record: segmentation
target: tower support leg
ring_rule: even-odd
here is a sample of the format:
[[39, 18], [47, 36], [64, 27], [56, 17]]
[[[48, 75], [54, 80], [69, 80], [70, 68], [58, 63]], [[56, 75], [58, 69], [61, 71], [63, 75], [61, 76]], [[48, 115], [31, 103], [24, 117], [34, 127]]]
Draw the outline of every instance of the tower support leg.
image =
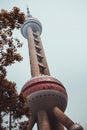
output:
[[69, 118], [57, 107], [56, 106], [53, 110], [53, 112], [58, 120], [60, 122], [68, 129], [75, 123]]
[[57, 129], [55, 130], [64, 130], [64, 126], [60, 123], [58, 123], [56, 127]]
[[33, 127], [35, 123], [35, 119], [31, 116], [30, 115], [27, 127], [27, 130], [32, 130]]
[[42, 110], [38, 112], [38, 124], [39, 130], [50, 130], [50, 126], [47, 113], [44, 111]]
[[68, 130], [83, 130], [83, 129], [79, 124], [75, 123], [67, 116], [57, 107], [56, 106], [53, 110], [53, 112], [59, 122], [65, 126]]

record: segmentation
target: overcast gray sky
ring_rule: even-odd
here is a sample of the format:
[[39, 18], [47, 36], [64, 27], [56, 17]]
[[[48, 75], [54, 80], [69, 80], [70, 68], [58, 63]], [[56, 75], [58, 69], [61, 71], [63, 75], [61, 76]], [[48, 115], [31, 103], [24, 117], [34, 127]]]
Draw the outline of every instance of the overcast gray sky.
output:
[[[32, 1], [24, 0], [0, 0], [0, 10], [3, 9], [11, 10], [13, 6], [16, 6], [26, 13], [26, 4], [28, 4], [32, 15], [37, 18], [41, 21], [43, 27], [42, 34], [41, 36], [46, 55], [51, 74], [54, 78], [55, 77], [61, 81], [64, 85], [67, 91], [68, 95], [68, 105], [66, 110], [66, 114], [73, 120], [76, 122], [80, 123], [85, 129], [86, 130], [87, 128], [87, 0], [30, 0]], [[15, 34], [16, 37], [20, 38], [20, 40], [24, 43], [23, 47], [20, 52], [24, 58], [23, 62], [20, 65], [19, 63], [8, 68], [11, 68], [7, 70], [9, 71], [8, 76], [9, 79], [16, 82], [18, 87], [18, 91], [20, 92], [22, 86], [31, 78], [30, 74], [30, 70], [27, 45], [27, 40], [23, 38], [19, 30]]]

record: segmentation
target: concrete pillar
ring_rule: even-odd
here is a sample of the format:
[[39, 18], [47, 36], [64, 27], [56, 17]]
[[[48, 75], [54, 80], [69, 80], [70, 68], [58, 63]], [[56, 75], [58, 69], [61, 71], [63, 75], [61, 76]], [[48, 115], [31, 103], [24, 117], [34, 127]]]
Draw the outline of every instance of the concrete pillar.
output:
[[58, 123], [56, 127], [56, 130], [64, 130], [64, 126], [60, 123]]
[[39, 130], [50, 130], [50, 125], [48, 119], [47, 113], [44, 111], [42, 110], [38, 112], [38, 124]]
[[31, 73], [32, 77], [37, 76], [40, 74], [38, 63], [36, 52], [35, 48], [34, 39], [33, 32], [31, 28], [29, 26], [27, 30], [28, 37], [28, 41], [29, 53], [30, 61]]
[[44, 57], [42, 61], [42, 62], [46, 68], [45, 67], [44, 74], [46, 75], [50, 75], [49, 67], [48, 66], [45, 54], [44, 50], [40, 36], [38, 32], [37, 32], [39, 37], [39, 41], [40, 41], [39, 45], [41, 49], [40, 54]]
[[80, 125], [75, 123], [67, 116], [57, 107], [56, 106], [53, 110], [53, 112], [59, 122], [65, 126], [68, 130], [83, 130], [83, 129]]
[[27, 130], [32, 130], [33, 127], [35, 123], [35, 119], [31, 116], [30, 115], [27, 127]]

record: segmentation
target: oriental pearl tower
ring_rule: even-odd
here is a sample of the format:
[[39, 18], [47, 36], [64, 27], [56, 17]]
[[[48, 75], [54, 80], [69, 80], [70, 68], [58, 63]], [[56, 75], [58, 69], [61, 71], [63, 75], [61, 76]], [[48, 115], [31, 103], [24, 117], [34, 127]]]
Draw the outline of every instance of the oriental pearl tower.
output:
[[30, 13], [29, 8], [27, 8], [27, 14], [25, 23], [22, 25], [21, 30], [22, 35], [28, 40], [29, 57], [30, 61], [31, 75], [31, 79], [23, 86], [22, 91], [23, 95], [27, 98], [28, 103], [31, 113], [30, 118], [29, 116], [29, 121], [28, 125], [27, 130], [32, 130], [33, 127], [36, 122], [37, 124], [37, 129], [40, 130], [64, 130], [65, 128], [65, 127], [69, 130], [83, 130], [83, 129], [79, 124], [75, 123], [66, 115], [64, 113], [65, 110], [67, 105], [67, 93], [65, 88], [63, 84], [57, 79], [51, 76], [50, 73], [47, 62], [43, 47], [40, 35], [41, 35], [42, 31], [42, 25], [40, 21], [32, 16]]

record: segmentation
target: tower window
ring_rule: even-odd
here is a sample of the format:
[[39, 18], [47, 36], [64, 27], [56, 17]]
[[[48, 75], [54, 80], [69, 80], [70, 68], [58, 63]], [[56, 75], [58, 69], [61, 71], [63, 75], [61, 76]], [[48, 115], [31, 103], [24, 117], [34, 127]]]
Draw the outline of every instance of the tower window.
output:
[[37, 38], [38, 36], [38, 34], [34, 32], [33, 33], [34, 37]]
[[40, 53], [40, 49], [38, 48], [36, 48], [36, 52], [39, 53]]
[[39, 62], [42, 62], [43, 57], [38, 53], [37, 54], [37, 58]]
[[39, 46], [35, 45], [36, 50], [39, 54], [41, 49]]
[[40, 71], [41, 72], [39, 73], [44, 74], [44, 68], [40, 66], [39, 65]]
[[35, 44], [38, 45], [39, 41], [38, 39], [34, 38]]
[[42, 74], [44, 74], [44, 71], [46, 67], [41, 63], [39, 63], [39, 67], [41, 75]]
[[43, 58], [39, 56], [37, 56], [38, 61], [41, 62], [42, 62], [42, 60]]

